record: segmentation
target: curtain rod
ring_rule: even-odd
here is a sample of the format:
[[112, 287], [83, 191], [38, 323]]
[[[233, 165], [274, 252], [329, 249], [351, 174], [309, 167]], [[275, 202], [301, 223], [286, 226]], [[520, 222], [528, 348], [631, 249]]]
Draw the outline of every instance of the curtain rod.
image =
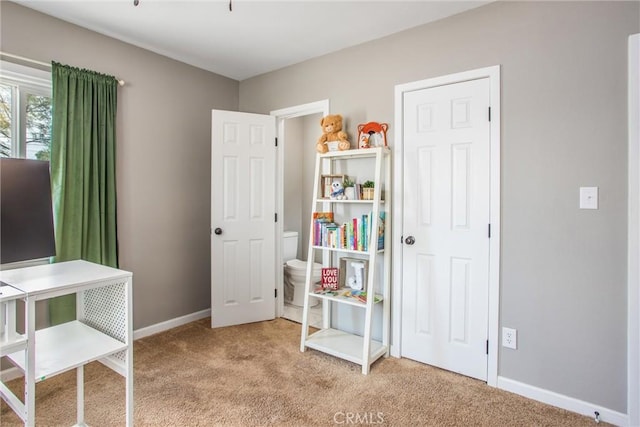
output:
[[[15, 59], [20, 61], [27, 62], [38, 65], [46, 67], [51, 68], [51, 64], [49, 63], [44, 62], [12, 54], [6, 52], [0, 51], [0, 56], [3, 56]], [[123, 86], [125, 85], [125, 81], [120, 79], [115, 78], [117, 81], [119, 86]]]

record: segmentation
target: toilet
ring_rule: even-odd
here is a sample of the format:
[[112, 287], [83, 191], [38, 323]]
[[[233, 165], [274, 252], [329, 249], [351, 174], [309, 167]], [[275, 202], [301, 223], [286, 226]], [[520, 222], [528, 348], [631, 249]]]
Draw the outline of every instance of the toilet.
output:
[[[302, 307], [304, 304], [304, 297], [307, 266], [307, 262], [297, 259], [296, 260], [298, 243], [298, 232], [294, 231], [285, 231], [283, 234], [283, 251], [284, 273], [284, 298], [285, 302]], [[314, 262], [312, 276], [313, 283], [319, 283], [321, 276], [321, 271], [322, 265]], [[310, 306], [314, 306], [319, 302], [315, 297], [309, 300]]]

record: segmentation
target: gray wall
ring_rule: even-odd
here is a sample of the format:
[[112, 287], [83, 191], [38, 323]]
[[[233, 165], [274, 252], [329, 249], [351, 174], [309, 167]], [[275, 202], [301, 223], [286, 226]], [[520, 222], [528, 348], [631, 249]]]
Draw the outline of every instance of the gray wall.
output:
[[1, 51], [47, 62], [51, 60], [114, 75], [127, 82], [118, 92], [117, 150], [118, 228], [120, 267], [133, 272], [133, 298], [134, 330], [210, 308], [210, 143], [211, 109], [238, 110], [238, 82], [175, 61], [61, 21], [7, 1], [1, 1]]
[[[332, 112], [345, 116], [350, 139], [355, 139], [357, 122], [377, 121], [394, 123], [394, 85], [497, 64], [502, 65], [502, 222], [500, 303], [500, 324], [518, 329], [519, 349], [500, 351], [498, 375], [626, 413], [626, 211], [627, 207], [626, 54], [628, 35], [639, 32], [640, 3], [636, 2], [498, 2], [427, 25], [240, 82], [240, 110], [262, 112], [329, 98]], [[578, 210], [578, 187], [600, 186], [600, 210], [592, 211]], [[393, 123], [389, 141], [393, 145]]]
[[284, 212], [283, 230], [299, 231], [298, 248], [298, 259], [306, 260], [308, 253], [309, 223], [308, 219], [311, 215], [312, 189], [314, 180], [315, 158], [315, 143], [318, 138], [317, 132], [320, 127], [321, 114], [310, 114], [305, 116], [297, 117], [285, 120], [285, 138], [283, 147], [284, 151]]

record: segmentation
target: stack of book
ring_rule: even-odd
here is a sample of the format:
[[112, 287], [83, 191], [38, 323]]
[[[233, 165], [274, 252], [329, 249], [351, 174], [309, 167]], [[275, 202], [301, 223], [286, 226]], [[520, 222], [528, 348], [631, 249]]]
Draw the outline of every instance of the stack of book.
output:
[[[371, 213], [354, 218], [350, 221], [340, 224], [334, 222], [333, 212], [314, 212], [313, 217], [313, 242], [314, 246], [361, 251], [368, 251], [371, 239]], [[378, 225], [378, 229], [377, 236], [374, 237], [374, 244], [377, 244], [377, 250], [384, 250], [384, 244], [385, 212], [381, 210]]]

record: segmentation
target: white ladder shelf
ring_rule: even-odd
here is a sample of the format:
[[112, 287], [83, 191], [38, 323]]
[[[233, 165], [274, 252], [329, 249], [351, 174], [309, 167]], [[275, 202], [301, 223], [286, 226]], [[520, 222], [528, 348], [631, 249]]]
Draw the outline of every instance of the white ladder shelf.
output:
[[[329, 247], [321, 245], [314, 245], [314, 219], [312, 214], [310, 227], [308, 257], [300, 350], [304, 352], [307, 347], [362, 365], [362, 374], [368, 374], [372, 364], [378, 359], [389, 354], [390, 294], [390, 273], [391, 261], [390, 252], [391, 218], [389, 209], [391, 205], [391, 185], [390, 152], [388, 147], [373, 148], [331, 152], [316, 155], [313, 204], [311, 211], [324, 210], [334, 212], [338, 206], [369, 211], [368, 238], [368, 249], [360, 250], [349, 247]], [[334, 173], [335, 163], [339, 162], [343, 165], [354, 159], [364, 159], [374, 164], [374, 194], [372, 200], [333, 200], [322, 196], [321, 183], [322, 173]], [[323, 266], [337, 266], [341, 256], [354, 256], [367, 262], [365, 289], [367, 297], [364, 301], [350, 296], [348, 289], [342, 288], [332, 294], [319, 293], [312, 281], [312, 264], [317, 252], [322, 253], [324, 259]], [[362, 334], [356, 334], [342, 330], [338, 327], [331, 325], [331, 307], [340, 304], [350, 305], [353, 310], [361, 311], [363, 322]], [[323, 303], [323, 327], [314, 333], [309, 333], [309, 316], [310, 298], [320, 299]], [[372, 339], [372, 325], [375, 305], [382, 305], [382, 321], [381, 340]], [[384, 244], [382, 249], [378, 249], [377, 232], [382, 224], [384, 227]], [[383, 206], [389, 207], [384, 211], [384, 224], [379, 223]], [[379, 271], [378, 257], [383, 257], [383, 270]], [[350, 218], [335, 218], [334, 222], [347, 221]], [[376, 292], [376, 282], [381, 283], [381, 288]]]

